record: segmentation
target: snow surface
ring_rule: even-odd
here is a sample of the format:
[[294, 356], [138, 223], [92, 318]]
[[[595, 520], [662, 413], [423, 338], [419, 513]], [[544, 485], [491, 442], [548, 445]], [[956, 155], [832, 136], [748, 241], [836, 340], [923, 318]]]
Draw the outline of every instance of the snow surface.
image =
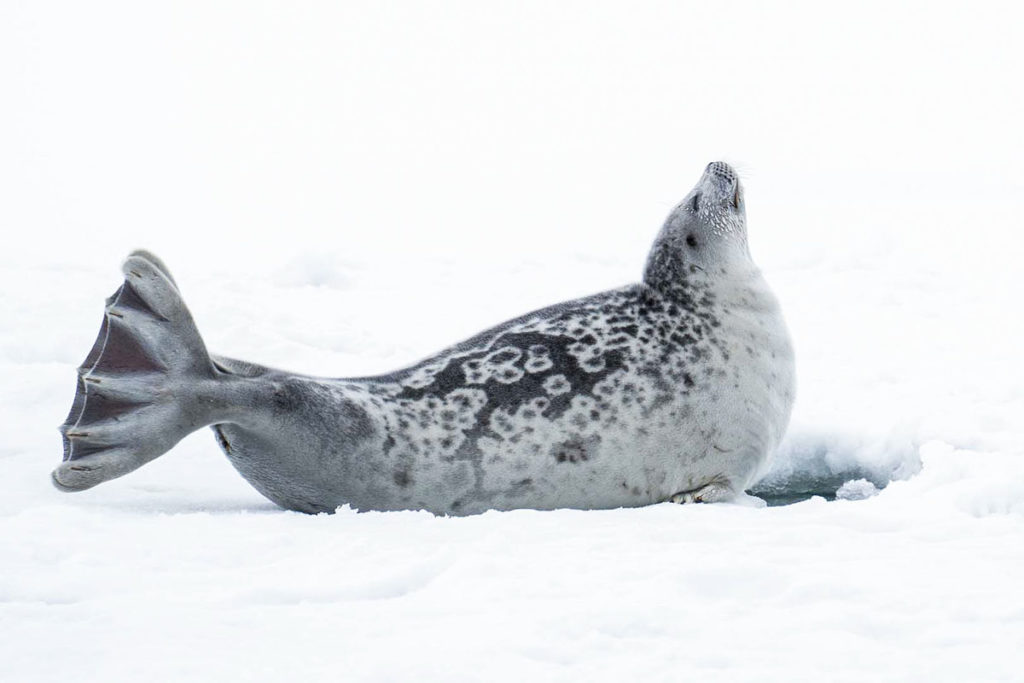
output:
[[[1024, 385], [1021, 252], [1024, 211], [1021, 11], [1007, 5], [891, 4], [827, 9], [826, 4], [456, 4], [432, 7], [407, 4], [13, 3], [0, 6], [0, 226], [0, 387], [0, 681], [275, 680], [432, 681], [721, 680], [1024, 680]], [[119, 260], [135, 246], [154, 249], [172, 268], [212, 351], [315, 375], [362, 375], [396, 368], [525, 310], [636, 280], [660, 222], [711, 159], [737, 164], [746, 183], [751, 249], [783, 304], [798, 353], [799, 396], [789, 432], [758, 492], [784, 507], [659, 505], [633, 510], [490, 513], [458, 520], [417, 513], [306, 515], [280, 511], [246, 485], [203, 431], [136, 473], [77, 495], [60, 494], [48, 482], [61, 451], [57, 429], [73, 397], [74, 373], [98, 330], [103, 298], [117, 288]]]

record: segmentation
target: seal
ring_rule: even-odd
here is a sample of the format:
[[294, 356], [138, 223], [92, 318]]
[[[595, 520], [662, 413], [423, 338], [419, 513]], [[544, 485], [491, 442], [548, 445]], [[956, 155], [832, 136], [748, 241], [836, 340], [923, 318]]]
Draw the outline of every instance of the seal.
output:
[[284, 508], [310, 513], [330, 512], [345, 504], [359, 510], [425, 509], [436, 514], [466, 515], [493, 509], [613, 508], [665, 502], [718, 502], [743, 498], [786, 429], [794, 394], [794, 357], [779, 305], [748, 253], [744, 194], [737, 173], [725, 163], [709, 164], [697, 185], [670, 214], [651, 249], [641, 282], [535, 311], [496, 326], [408, 368], [380, 376], [336, 379], [308, 377], [209, 354], [167, 268], [150, 252], [133, 252], [123, 264], [124, 283], [108, 301], [99, 337], [80, 369], [74, 403], [63, 427], [64, 461], [52, 472], [53, 483], [63, 491], [79, 491], [127, 473], [166, 452], [189, 433], [208, 425], [233, 466], [263, 495]]

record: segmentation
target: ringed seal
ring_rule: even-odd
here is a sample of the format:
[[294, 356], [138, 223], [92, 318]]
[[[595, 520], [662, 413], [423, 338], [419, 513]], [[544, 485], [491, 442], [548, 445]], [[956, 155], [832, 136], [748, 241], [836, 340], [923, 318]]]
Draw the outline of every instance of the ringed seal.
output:
[[748, 253], [743, 191], [736, 172], [726, 164], [715, 161], [667, 219], [650, 252], [641, 282], [535, 311], [496, 326], [408, 368], [375, 377], [328, 379], [298, 375], [209, 354], [167, 268], [149, 252], [136, 251], [123, 263], [124, 283], [109, 300], [98, 339], [80, 369], [73, 406], [63, 427], [64, 461], [53, 471], [53, 482], [62, 491], [79, 491], [127, 473], [166, 452], [190, 432], [209, 425], [233, 466], [263, 495], [284, 508], [310, 513], [329, 512], [346, 503], [358, 510], [424, 509], [437, 514], [467, 515], [493, 509], [613, 508], [664, 502], [717, 502], [743, 497], [786, 429], [794, 396], [794, 357], [779, 306]]

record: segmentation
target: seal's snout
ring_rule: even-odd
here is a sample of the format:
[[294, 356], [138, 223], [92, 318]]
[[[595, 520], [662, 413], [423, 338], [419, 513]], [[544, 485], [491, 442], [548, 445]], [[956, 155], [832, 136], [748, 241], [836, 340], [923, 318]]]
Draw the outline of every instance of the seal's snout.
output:
[[719, 161], [711, 162], [706, 168], [702, 180], [702, 184], [706, 193], [717, 200], [723, 206], [729, 205], [733, 210], [740, 210], [742, 192], [738, 173], [727, 163]]
[[724, 186], [729, 187], [738, 182], [738, 175], [734, 169], [724, 162], [718, 161], [710, 163], [706, 168], [704, 175]]

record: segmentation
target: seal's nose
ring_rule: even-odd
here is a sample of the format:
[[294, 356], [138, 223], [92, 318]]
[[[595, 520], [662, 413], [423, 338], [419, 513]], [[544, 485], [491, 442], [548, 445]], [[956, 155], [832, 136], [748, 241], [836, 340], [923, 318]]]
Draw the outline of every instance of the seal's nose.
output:
[[738, 179], [738, 175], [733, 168], [726, 163], [720, 161], [716, 161], [711, 163], [706, 167], [705, 174], [710, 177], [726, 184], [730, 185]]

